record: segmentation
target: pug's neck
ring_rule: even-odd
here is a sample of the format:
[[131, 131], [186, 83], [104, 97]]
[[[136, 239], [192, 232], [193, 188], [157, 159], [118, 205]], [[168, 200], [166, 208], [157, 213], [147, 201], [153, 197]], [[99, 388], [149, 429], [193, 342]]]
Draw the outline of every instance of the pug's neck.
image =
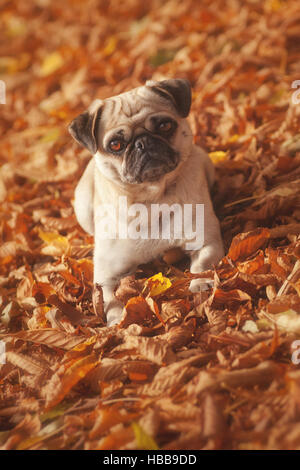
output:
[[138, 184], [131, 184], [122, 182], [117, 176], [104, 174], [103, 170], [96, 156], [95, 157], [95, 189], [96, 203], [99, 204], [108, 203], [112, 204], [117, 203], [118, 197], [122, 196], [126, 196], [129, 204], [136, 203], [143, 203], [159, 201], [175, 182], [182, 165], [182, 163], [179, 164], [174, 171], [166, 174], [157, 181], [140, 183]]

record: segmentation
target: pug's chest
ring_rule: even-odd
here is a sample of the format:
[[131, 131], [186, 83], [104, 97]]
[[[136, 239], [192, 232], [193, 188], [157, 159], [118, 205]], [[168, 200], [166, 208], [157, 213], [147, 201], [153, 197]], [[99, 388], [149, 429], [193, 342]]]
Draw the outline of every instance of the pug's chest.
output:
[[128, 205], [126, 199], [121, 199], [118, 206], [114, 205], [98, 206], [95, 211], [95, 243], [98, 255], [103, 259], [109, 258], [113, 255], [119, 258], [131, 259], [136, 265], [147, 262], [173, 247], [179, 247], [185, 250], [196, 249], [200, 247], [199, 243], [203, 240], [204, 222], [204, 204], [190, 203], [185, 204], [179, 199], [165, 200], [148, 204], [139, 203]]
[[196, 249], [200, 246], [204, 238], [204, 217], [210, 214], [212, 210], [208, 186], [204, 169], [199, 161], [192, 157], [173, 183], [162, 193], [145, 202], [145, 195], [141, 187], [141, 193], [130, 199], [123, 194], [119, 194], [111, 200], [107, 197], [104, 201], [99, 192], [97, 203], [94, 208], [95, 243], [103, 253], [112, 249], [116, 252], [128, 255], [138, 259], [143, 262], [158, 255], [172, 247], [180, 247], [185, 250]]

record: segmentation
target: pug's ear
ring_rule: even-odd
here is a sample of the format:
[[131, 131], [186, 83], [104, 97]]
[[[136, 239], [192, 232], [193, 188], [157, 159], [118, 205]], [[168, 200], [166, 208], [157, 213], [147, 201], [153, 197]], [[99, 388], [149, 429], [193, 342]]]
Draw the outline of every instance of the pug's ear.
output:
[[188, 80], [184, 79], [167, 79], [169, 80], [157, 81], [159, 82], [151, 81], [147, 81], [145, 86], [150, 86], [153, 92], [171, 101], [180, 116], [184, 118], [188, 116], [190, 110], [191, 104], [191, 86]]
[[68, 129], [73, 138], [80, 144], [88, 149], [92, 154], [96, 153], [98, 148], [97, 135], [98, 124], [100, 119], [103, 102], [102, 100], [96, 99], [87, 110], [75, 118], [69, 125]]

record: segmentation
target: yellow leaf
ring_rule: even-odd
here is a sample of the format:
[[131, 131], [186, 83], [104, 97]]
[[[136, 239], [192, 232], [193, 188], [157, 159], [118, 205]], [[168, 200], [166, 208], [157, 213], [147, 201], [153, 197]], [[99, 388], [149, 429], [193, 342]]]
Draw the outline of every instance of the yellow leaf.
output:
[[84, 342], [77, 345], [73, 348], [72, 348], [71, 352], [73, 351], [82, 352], [86, 350], [88, 346], [89, 346], [95, 343], [97, 339], [97, 336], [95, 335], [89, 338]]
[[29, 54], [25, 53], [23, 54], [22, 54], [18, 57], [12, 57], [8, 56], [0, 57], [0, 73], [7, 73], [12, 74], [24, 69], [28, 66], [30, 58]]
[[49, 244], [53, 244], [60, 243], [58, 244], [64, 243], [68, 242], [67, 241], [66, 237], [62, 236], [56, 232], [45, 232], [41, 230], [39, 230], [39, 237], [44, 241]]
[[262, 318], [258, 320], [257, 319], [256, 324], [257, 326], [259, 331], [267, 330], [271, 328], [271, 324], [270, 321], [265, 318]]
[[53, 52], [45, 57], [40, 69], [40, 75], [41, 77], [45, 77], [51, 74], [60, 68], [61, 68], [64, 62], [62, 57], [60, 53], [58, 52]]
[[117, 40], [115, 36], [111, 36], [107, 41], [104, 49], [103, 50], [104, 55], [108, 56], [112, 54], [115, 50], [117, 45]]
[[41, 136], [40, 142], [46, 143], [50, 142], [54, 142], [59, 138], [60, 134], [60, 129], [55, 127], [55, 128], [50, 129], [42, 138]]
[[282, 3], [281, 0], [268, 0], [267, 3], [266, 7], [268, 11], [277, 11], [282, 7]]
[[217, 163], [222, 161], [226, 159], [227, 157], [227, 152], [221, 151], [214, 151], [209, 153], [209, 156], [213, 163]]
[[[41, 230], [39, 230], [39, 236], [47, 245], [48, 246], [44, 248], [52, 247], [50, 248], [55, 248], [55, 250], [53, 250], [53, 255], [67, 254], [69, 252], [70, 248], [69, 242], [67, 238], [61, 235], [57, 232], [45, 232]], [[43, 249], [42, 248], [42, 252], [45, 254], [52, 254], [52, 252], [47, 253], [47, 250]]]
[[239, 134], [235, 134], [231, 136], [228, 141], [229, 143], [233, 143], [237, 141], [239, 139], [240, 135]]
[[63, 110], [50, 110], [50, 115], [56, 117], [57, 117], [64, 120], [65, 119], [68, 117], [67, 113]]
[[159, 450], [159, 448], [157, 444], [153, 438], [147, 434], [137, 422], [134, 422], [131, 424], [135, 435], [135, 437], [137, 444], [138, 449], [143, 450]]
[[151, 296], [155, 296], [160, 294], [169, 288], [172, 284], [170, 280], [166, 277], [163, 276], [161, 272], [151, 277], [146, 281], [146, 285], [150, 287], [150, 291], [149, 294]]
[[45, 413], [42, 413], [39, 418], [40, 418], [41, 423], [52, 420], [65, 414], [66, 410], [71, 407], [72, 407], [74, 403], [70, 402], [71, 403], [60, 403], [49, 411]]
[[15, 16], [11, 16], [6, 19], [6, 25], [7, 29], [6, 30], [6, 34], [10, 37], [14, 37], [24, 35], [27, 31], [28, 27], [26, 22], [20, 17]]
[[14, 57], [1, 57], [0, 60], [0, 72], [5, 73], [14, 73], [18, 71], [18, 59]]
[[82, 258], [84, 259], [77, 260], [77, 263], [86, 280], [91, 281], [93, 280], [93, 262], [90, 260], [86, 258]]

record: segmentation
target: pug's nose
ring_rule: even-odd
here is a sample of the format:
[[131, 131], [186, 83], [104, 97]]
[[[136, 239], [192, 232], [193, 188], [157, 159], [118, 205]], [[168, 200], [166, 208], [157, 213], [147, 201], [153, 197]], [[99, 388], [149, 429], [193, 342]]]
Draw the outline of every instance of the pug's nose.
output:
[[135, 148], [140, 151], [141, 151], [145, 150], [147, 143], [147, 136], [140, 136], [142, 137], [138, 137], [135, 142]]

